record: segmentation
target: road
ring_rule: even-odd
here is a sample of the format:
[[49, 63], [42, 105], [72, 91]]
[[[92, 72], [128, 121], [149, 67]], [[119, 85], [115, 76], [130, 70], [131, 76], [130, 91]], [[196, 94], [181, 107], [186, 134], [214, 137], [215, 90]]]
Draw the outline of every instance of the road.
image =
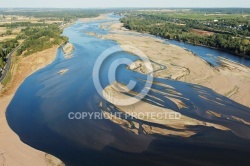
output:
[[10, 70], [12, 56], [15, 51], [19, 49], [22, 45], [21, 43], [20, 45], [13, 50], [11, 50], [13, 51], [9, 53], [6, 58], [7, 58], [7, 62], [4, 68], [2, 73], [0, 73], [0, 83], [4, 80], [7, 75], [9, 68]]

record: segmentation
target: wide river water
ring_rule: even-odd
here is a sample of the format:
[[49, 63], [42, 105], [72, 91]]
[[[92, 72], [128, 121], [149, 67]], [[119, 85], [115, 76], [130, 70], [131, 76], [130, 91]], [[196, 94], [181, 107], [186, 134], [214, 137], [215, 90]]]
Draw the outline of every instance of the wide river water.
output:
[[[212, 127], [198, 126], [187, 126], [188, 130], [198, 133], [188, 138], [174, 136], [148, 135], [143, 133], [135, 134], [126, 130], [117, 124], [107, 119], [92, 119], [70, 120], [67, 115], [71, 112], [100, 112], [104, 110], [119, 111], [116, 107], [103, 99], [96, 90], [92, 78], [93, 67], [101, 53], [108, 48], [119, 45], [114, 41], [102, 39], [88, 35], [83, 32], [93, 32], [101, 34], [108, 34], [108, 30], [99, 29], [101, 23], [118, 21], [120, 17], [110, 14], [109, 19], [86, 23], [78, 22], [65, 29], [63, 33], [75, 47], [72, 58], [66, 60], [62, 49], [58, 48], [56, 60], [51, 64], [28, 77], [17, 91], [6, 112], [8, 124], [23, 142], [35, 148], [51, 154], [59, 158], [68, 165], [145, 165], [199, 165], [203, 163], [208, 163], [216, 165], [233, 165], [238, 163], [240, 158], [242, 163], [250, 161], [250, 125], [237, 120], [232, 117], [250, 122], [250, 109], [204, 87], [174, 80], [153, 78], [159, 84], [153, 84], [152, 89], [144, 100], [152, 104], [159, 103], [161, 107], [168, 108], [194, 119], [217, 124], [227, 127], [230, 131], [219, 130]], [[126, 69], [126, 65], [121, 65], [116, 72], [116, 82], [127, 84], [131, 79], [138, 83], [133, 90], [139, 93], [145, 84], [146, 76]], [[135, 60], [139, 57], [121, 51], [107, 58], [102, 66], [99, 76], [103, 87], [109, 86], [108, 73], [110, 65], [116, 60], [123, 58]], [[205, 57], [209, 54], [216, 56], [222, 52], [202, 47], [197, 47], [172, 41], [171, 43], [185, 47]], [[172, 86], [181, 96], [175, 95], [175, 98], [180, 99], [188, 107], [179, 109], [175, 103], [168, 99], [161, 93], [156, 93], [156, 90], [170, 94], [170, 89], [163, 85]], [[249, 62], [223, 52], [223, 57], [227, 57], [239, 63], [249, 66]], [[143, 121], [138, 119], [130, 119], [141, 125], [145, 124], [173, 130], [173, 128]], [[210, 110], [222, 115], [221, 117], [209, 116], [205, 111]], [[57, 73], [64, 69], [69, 69], [63, 76]]]

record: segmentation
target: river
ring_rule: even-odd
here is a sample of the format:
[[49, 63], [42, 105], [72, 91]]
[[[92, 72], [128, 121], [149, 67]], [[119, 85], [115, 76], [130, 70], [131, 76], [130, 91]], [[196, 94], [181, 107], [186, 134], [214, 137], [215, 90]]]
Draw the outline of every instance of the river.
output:
[[[153, 84], [152, 89], [167, 93], [169, 89], [165, 85], [173, 87], [181, 96], [175, 96], [189, 107], [180, 109], [172, 101], [165, 98], [163, 94], [150, 90], [145, 99], [150, 99], [152, 105], [156, 99], [149, 96], [154, 96], [162, 100], [161, 107], [168, 108], [187, 116], [206, 122], [214, 123], [227, 127], [231, 131], [224, 131], [204, 126], [189, 126], [188, 130], [198, 133], [188, 138], [172, 136], [150, 135], [142, 133], [136, 135], [107, 119], [93, 119], [89, 118], [76, 120], [69, 119], [68, 114], [72, 112], [100, 112], [108, 109], [115, 112], [119, 111], [116, 107], [103, 99], [94, 86], [92, 75], [93, 67], [101, 53], [108, 48], [119, 45], [114, 41], [102, 39], [87, 35], [85, 31], [107, 34], [108, 30], [99, 29], [101, 23], [118, 21], [119, 17], [110, 14], [110, 19], [85, 23], [77, 22], [64, 30], [63, 35], [67, 36], [75, 48], [72, 59], [65, 59], [62, 49], [58, 49], [56, 60], [50, 65], [29, 76], [18, 89], [6, 112], [8, 124], [23, 142], [35, 148], [51, 154], [59, 158], [68, 165], [173, 165], [199, 165], [205, 162], [216, 165], [223, 164], [232, 165], [237, 164], [240, 157], [242, 163], [249, 161], [250, 149], [250, 126], [232, 117], [236, 117], [245, 121], [250, 121], [250, 109], [214, 92], [210, 89], [200, 86], [174, 80], [154, 78], [154, 81], [162, 84]], [[131, 80], [138, 82], [133, 90], [137, 92], [141, 91], [145, 84], [146, 76], [126, 69], [126, 65], [122, 65], [118, 68], [116, 81], [126, 84]], [[121, 51], [107, 58], [100, 71], [101, 86], [105, 87], [109, 85], [108, 73], [110, 65], [115, 61], [122, 58], [128, 58], [134, 61], [139, 57]], [[192, 47], [183, 43], [181, 45], [199, 54], [200, 47]], [[207, 109], [222, 115], [220, 118], [208, 116]], [[160, 127], [156, 124], [147, 122], [137, 119], [132, 119], [141, 125], [146, 124]], [[63, 76], [57, 73], [64, 69], [69, 69]], [[216, 54], [207, 48], [202, 48], [209, 54]], [[165, 126], [159, 126], [163, 128], [170, 129]]]

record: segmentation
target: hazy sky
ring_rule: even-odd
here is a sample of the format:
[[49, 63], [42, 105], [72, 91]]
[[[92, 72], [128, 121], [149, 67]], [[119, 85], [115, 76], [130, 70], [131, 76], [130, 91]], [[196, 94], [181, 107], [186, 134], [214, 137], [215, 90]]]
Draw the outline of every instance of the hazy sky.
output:
[[63, 8], [78, 8], [99, 7], [97, 8], [104, 7], [250, 7], [250, 0], [0, 0], [0, 8], [3, 7], [40, 7]]

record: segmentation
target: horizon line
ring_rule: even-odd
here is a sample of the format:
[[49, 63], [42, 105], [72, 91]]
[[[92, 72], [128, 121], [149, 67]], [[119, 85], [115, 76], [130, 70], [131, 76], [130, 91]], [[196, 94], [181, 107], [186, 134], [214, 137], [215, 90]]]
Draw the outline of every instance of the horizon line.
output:
[[244, 9], [250, 9], [250, 7], [68, 7], [70, 8], [64, 7], [0, 7], [0, 9], [105, 9], [122, 8], [129, 8], [127, 9], [131, 8], [144, 9], [195, 9], [199, 8], [210, 9], [229, 9], [233, 8], [235, 9], [239, 8]]

